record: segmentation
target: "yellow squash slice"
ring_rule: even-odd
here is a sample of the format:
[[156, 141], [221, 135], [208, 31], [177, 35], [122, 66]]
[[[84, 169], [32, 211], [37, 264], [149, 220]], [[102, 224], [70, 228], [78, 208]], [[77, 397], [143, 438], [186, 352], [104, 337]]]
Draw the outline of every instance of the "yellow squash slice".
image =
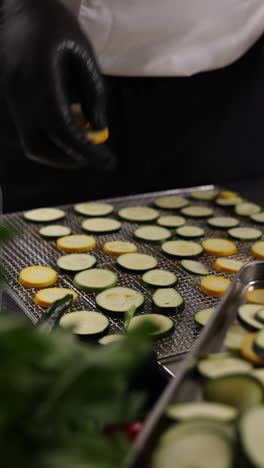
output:
[[51, 286], [57, 281], [57, 272], [51, 268], [46, 266], [34, 265], [36, 266], [30, 266], [25, 268], [20, 272], [19, 277], [19, 283], [28, 288], [41, 288]]
[[134, 253], [138, 251], [138, 249], [136, 245], [131, 242], [123, 241], [109, 241], [104, 244], [102, 249], [104, 253], [115, 256], [118, 256], [122, 254], [130, 253]]
[[74, 302], [77, 298], [77, 296], [76, 292], [71, 289], [67, 288], [59, 288], [54, 287], [56, 288], [48, 288], [40, 290], [35, 296], [34, 299], [35, 304], [44, 308], [48, 308], [51, 304], [57, 300], [61, 299], [67, 295], [72, 293], [73, 299]]
[[202, 291], [206, 294], [213, 297], [222, 297], [225, 293], [231, 282], [230, 280], [222, 276], [218, 276], [210, 275], [201, 279], [201, 281], [200, 286]]
[[94, 237], [88, 235], [82, 234], [78, 235], [74, 234], [76, 235], [65, 236], [61, 238], [58, 239], [56, 243], [58, 249], [65, 252], [77, 252], [75, 253], [89, 251], [96, 247], [96, 241]]
[[239, 271], [244, 264], [245, 263], [239, 260], [224, 258], [218, 258], [214, 261], [213, 266], [213, 268], [217, 271], [218, 271], [229, 274], [236, 273]]
[[237, 250], [235, 243], [231, 241], [225, 239], [219, 238], [212, 238], [205, 240], [202, 244], [202, 246], [205, 251], [208, 255], [215, 255], [223, 257], [223, 256], [227, 256], [235, 254]]
[[246, 299], [248, 303], [264, 305], [264, 289], [260, 288], [252, 290], [246, 292]]
[[251, 248], [251, 253], [255, 258], [263, 260], [264, 258], [264, 241], [258, 241], [253, 244]]
[[240, 353], [242, 357], [256, 366], [264, 366], [264, 359], [262, 359], [254, 352], [253, 345], [256, 335], [256, 333], [247, 333], [242, 339], [240, 345]]

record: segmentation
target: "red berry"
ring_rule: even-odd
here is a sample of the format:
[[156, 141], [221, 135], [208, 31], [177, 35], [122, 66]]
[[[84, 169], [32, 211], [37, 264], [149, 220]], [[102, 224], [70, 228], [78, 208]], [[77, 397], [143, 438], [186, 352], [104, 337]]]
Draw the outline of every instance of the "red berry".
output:
[[127, 437], [130, 441], [134, 441], [138, 435], [143, 429], [143, 423], [139, 421], [135, 421], [135, 422], [128, 423], [125, 428], [125, 432], [127, 436]]

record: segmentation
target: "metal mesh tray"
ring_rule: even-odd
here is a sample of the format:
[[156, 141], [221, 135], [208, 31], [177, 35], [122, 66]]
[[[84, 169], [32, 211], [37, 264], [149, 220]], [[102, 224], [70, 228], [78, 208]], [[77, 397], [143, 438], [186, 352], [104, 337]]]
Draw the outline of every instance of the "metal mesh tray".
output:
[[[175, 272], [178, 278], [177, 288], [184, 297], [185, 301], [185, 309], [180, 313], [171, 317], [175, 324], [175, 331], [171, 336], [159, 340], [155, 346], [156, 355], [162, 362], [173, 356], [179, 356], [188, 351], [196, 340], [200, 332], [193, 318], [196, 311], [202, 308], [215, 306], [219, 300], [207, 296], [201, 292], [199, 286], [200, 278], [190, 274], [183, 270], [178, 261], [166, 257], [161, 251], [160, 246], [151, 244], [136, 242], [132, 235], [138, 225], [134, 223], [123, 222], [121, 230], [115, 234], [97, 235], [97, 247], [93, 252], [97, 259], [97, 266], [107, 268], [117, 273], [119, 285], [132, 287], [144, 294], [145, 298], [145, 304], [144, 311], [151, 311], [151, 291], [143, 285], [140, 275], [124, 273], [117, 268], [115, 259], [103, 253], [101, 247], [106, 241], [119, 239], [132, 241], [136, 243], [140, 252], [150, 254], [158, 258], [158, 267]], [[56, 269], [56, 259], [60, 254], [57, 249], [54, 242], [45, 240], [38, 234], [39, 224], [29, 222], [23, 219], [23, 212], [3, 215], [3, 220], [6, 224], [15, 228], [18, 234], [14, 241], [5, 247], [3, 254], [3, 260], [7, 275], [7, 283], [11, 294], [24, 312], [36, 324], [43, 312], [41, 308], [35, 305], [33, 301], [35, 290], [25, 288], [18, 283], [18, 275], [20, 270], [26, 266], [35, 264], [48, 265]], [[122, 207], [134, 205], [152, 205], [154, 199], [159, 196], [172, 194], [186, 196], [194, 189], [211, 189], [215, 186], [205, 186], [192, 188], [144, 194], [126, 197], [103, 200], [115, 205], [115, 213]], [[59, 273], [58, 286], [73, 288], [78, 294], [78, 299], [72, 310], [95, 309], [95, 294], [76, 290], [72, 283], [72, 275]], [[81, 222], [84, 217], [74, 212], [71, 206], [62, 206], [67, 213], [64, 220], [58, 223], [71, 227], [73, 233], [82, 233]], [[227, 233], [209, 228], [205, 220], [196, 220], [188, 219], [188, 223], [205, 228], [205, 235], [201, 240], [212, 237], [227, 237]], [[231, 257], [247, 262], [251, 260], [248, 242], [236, 242], [237, 248], [237, 254]], [[109, 316], [111, 332], [122, 331], [124, 323], [122, 319]], [[214, 211], [216, 215], [223, 216], [232, 213], [233, 210], [215, 206]], [[203, 254], [200, 258], [202, 262], [208, 266], [210, 270], [214, 257]], [[241, 226], [254, 225], [241, 217]], [[159, 210], [161, 215], [171, 213], [167, 210]], [[192, 201], [193, 204], [202, 204], [206, 206], [208, 202], [200, 202]]]

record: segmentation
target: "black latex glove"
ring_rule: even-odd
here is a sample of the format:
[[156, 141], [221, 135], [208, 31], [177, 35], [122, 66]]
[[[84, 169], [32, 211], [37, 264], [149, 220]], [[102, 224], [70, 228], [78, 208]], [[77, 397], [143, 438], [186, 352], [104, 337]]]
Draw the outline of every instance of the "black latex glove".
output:
[[89, 142], [82, 131], [76, 126], [70, 106], [73, 101], [80, 102], [85, 116], [94, 131], [107, 128], [105, 113], [105, 92], [103, 80], [97, 65], [91, 45], [80, 28], [77, 20], [59, 0], [2, 0], [3, 7], [0, 11], [2, 24], [0, 32], [0, 45], [3, 55], [1, 65], [4, 91], [26, 155], [34, 161], [55, 167], [70, 168], [85, 166], [103, 170], [113, 169], [115, 160], [108, 150], [105, 144], [96, 145]]

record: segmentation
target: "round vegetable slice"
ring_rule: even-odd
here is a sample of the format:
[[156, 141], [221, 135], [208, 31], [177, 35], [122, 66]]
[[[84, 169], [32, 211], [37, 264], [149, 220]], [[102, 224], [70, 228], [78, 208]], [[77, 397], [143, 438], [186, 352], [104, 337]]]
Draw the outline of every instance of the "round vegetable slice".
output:
[[95, 217], [106, 216], [112, 213], [114, 209], [114, 207], [110, 204], [106, 203], [94, 202], [82, 202], [84, 203], [79, 203], [74, 205], [74, 210], [80, 214], [87, 216]]
[[164, 337], [174, 330], [174, 323], [170, 318], [163, 315], [147, 313], [142, 315], [134, 316], [131, 320], [128, 327], [128, 332], [146, 323], [153, 325], [154, 329], [150, 333], [151, 336], [158, 339]]
[[220, 238], [213, 238], [203, 241], [202, 246], [205, 251], [208, 255], [227, 256], [235, 254], [237, 251], [236, 245], [232, 242], [228, 240]]
[[110, 241], [105, 243], [103, 247], [103, 252], [110, 255], [117, 256], [128, 253], [133, 253], [137, 252], [138, 248], [137, 247], [134, 243], [126, 241], [121, 241], [115, 240], [117, 241]]
[[59, 324], [62, 328], [70, 330], [76, 335], [83, 337], [94, 337], [106, 333], [109, 326], [109, 321], [107, 317], [100, 313], [95, 311], [82, 310], [68, 313], [63, 316], [60, 320]]
[[90, 268], [92, 269], [82, 271], [78, 273], [74, 276], [73, 283], [75, 287], [81, 290], [88, 291], [92, 291], [97, 292], [105, 289], [114, 287], [117, 282], [117, 277], [115, 273], [109, 270], [101, 268]]
[[35, 304], [36, 304], [44, 308], [45, 308], [49, 307], [52, 303], [64, 297], [70, 293], [73, 297], [73, 301], [77, 300], [77, 296], [76, 292], [71, 289], [67, 288], [59, 288], [54, 287], [56, 288], [48, 288], [40, 290], [35, 296], [34, 299]]
[[195, 257], [201, 254], [203, 250], [203, 249], [200, 244], [196, 243], [192, 241], [176, 240], [171, 240], [173, 241], [168, 241], [163, 243], [161, 246], [162, 251], [167, 254], [173, 256], [181, 258]]
[[89, 254], [81, 253], [75, 253], [77, 254], [72, 254], [63, 255], [57, 259], [57, 263], [58, 267], [66, 271], [75, 272], [88, 269], [93, 267], [96, 263], [96, 259], [95, 256]]
[[224, 342], [225, 347], [230, 351], [239, 352], [240, 350], [241, 343], [242, 339], [249, 333], [242, 326], [238, 324], [233, 324], [229, 329], [226, 335]]
[[182, 421], [186, 421], [196, 419], [210, 420], [222, 422], [228, 422], [232, 421], [236, 419], [238, 415], [237, 409], [231, 406], [220, 403], [206, 402], [187, 402], [183, 403], [174, 404], [170, 405], [166, 408], [165, 413], [167, 417], [173, 420]]
[[154, 200], [154, 204], [158, 207], [164, 209], [179, 209], [184, 207], [188, 205], [189, 201], [182, 197], [175, 195], [169, 195], [167, 196], [163, 196], [158, 198]]
[[233, 228], [228, 230], [228, 234], [233, 238], [237, 239], [241, 241], [253, 241], [261, 238], [262, 237], [262, 233], [259, 229], [243, 227], [236, 227], [238, 228]]
[[243, 337], [240, 344], [240, 353], [243, 358], [250, 362], [255, 366], [264, 366], [264, 359], [261, 359], [255, 352], [253, 347], [255, 338], [256, 338], [257, 333], [249, 333]]
[[256, 320], [260, 321], [263, 325], [264, 327], [264, 308], [260, 308], [256, 313], [255, 316]]
[[104, 345], [106, 345], [118, 342], [123, 340], [124, 339], [124, 335], [120, 334], [110, 334], [103, 337], [98, 340], [99, 344]]
[[69, 235], [71, 234], [71, 230], [69, 227], [62, 225], [50, 225], [43, 227], [39, 230], [39, 234], [44, 237], [49, 238], [57, 238]]
[[176, 229], [176, 233], [179, 237], [188, 238], [195, 238], [202, 237], [205, 233], [204, 229], [201, 228], [197, 226], [189, 226], [185, 225]]
[[56, 221], [65, 217], [65, 213], [63, 210], [56, 208], [37, 208], [39, 209], [35, 209], [24, 212], [24, 218], [29, 221], [34, 222], [51, 222]]
[[158, 262], [153, 256], [147, 254], [139, 253], [127, 253], [129, 254], [124, 254], [119, 256], [117, 259], [117, 264], [122, 268], [128, 271], [139, 272], [141, 272], [149, 270], [154, 268], [157, 266]]
[[213, 266], [213, 268], [217, 271], [230, 274], [238, 272], [244, 264], [244, 262], [237, 260], [225, 258], [218, 258], [214, 261]]
[[257, 379], [264, 385], [264, 368], [260, 368], [262, 369], [255, 369], [252, 371], [252, 375]]
[[253, 348], [257, 355], [264, 359], [264, 329], [261, 329], [256, 335], [253, 342]]
[[258, 205], [253, 203], [247, 202], [242, 202], [244, 203], [240, 203], [235, 206], [235, 213], [241, 216], [250, 216], [253, 214], [259, 213], [261, 211], [261, 207]]
[[259, 305], [253, 304], [244, 304], [240, 306], [239, 306], [237, 314], [238, 319], [245, 328], [252, 331], [259, 330], [263, 328], [263, 324], [256, 319], [256, 315], [258, 311], [263, 308]]
[[118, 211], [118, 215], [123, 219], [132, 222], [148, 222], [153, 221], [157, 219], [159, 215], [158, 211], [152, 208], [145, 206], [131, 206], [129, 207], [123, 208]]
[[262, 260], [264, 259], [264, 241], [259, 241], [255, 243], [254, 243], [251, 248], [251, 254], [256, 258]]
[[85, 252], [91, 250], [96, 247], [96, 241], [94, 237], [82, 234], [81, 235], [75, 234], [76, 235], [65, 236], [57, 240], [56, 243], [58, 249], [67, 252]]
[[187, 271], [194, 274], [199, 275], [207, 275], [210, 273], [209, 272], [206, 266], [201, 262], [193, 260], [191, 260], [185, 259], [187, 260], [182, 260], [180, 261], [180, 265]]
[[152, 269], [154, 270], [150, 270], [143, 274], [142, 279], [148, 286], [157, 287], [167, 287], [175, 285], [177, 282], [177, 277], [175, 273], [160, 269]]
[[183, 308], [184, 304], [184, 300], [180, 293], [176, 289], [172, 288], [158, 288], [155, 292], [152, 297], [152, 303], [153, 311], [157, 312], [166, 313], [170, 314], [179, 312]]
[[142, 240], [148, 242], [160, 242], [166, 240], [171, 237], [171, 233], [167, 228], [159, 226], [153, 225], [146, 225], [138, 228], [134, 231], [134, 236], [140, 240]]
[[236, 218], [224, 216], [218, 216], [220, 217], [215, 217], [209, 218], [207, 222], [210, 227], [221, 229], [228, 229], [233, 227], [237, 227], [239, 224], [239, 220], [236, 219]]
[[227, 198], [227, 199], [219, 197], [216, 199], [216, 203], [218, 206], [227, 207], [232, 207], [242, 203], [243, 201], [241, 197], [231, 198]]
[[252, 367], [251, 363], [247, 362], [242, 359], [234, 357], [226, 357], [219, 359], [213, 359], [209, 358], [200, 360], [197, 365], [197, 368], [200, 374], [204, 377], [212, 379], [222, 377], [228, 375], [247, 373], [251, 371]]
[[200, 190], [195, 190], [191, 192], [190, 197], [196, 200], [203, 201], [210, 201], [215, 199], [218, 193], [218, 190], [214, 189], [202, 189]]
[[132, 288], [124, 287], [115, 287], [103, 291], [96, 296], [96, 302], [98, 306], [110, 312], [123, 313], [127, 312], [133, 305], [137, 308], [143, 305], [144, 301], [144, 296], [140, 293]]
[[203, 393], [205, 400], [223, 403], [234, 407], [241, 411], [259, 404], [263, 401], [263, 388], [260, 382], [250, 374], [240, 374], [235, 375], [230, 375], [213, 379], [208, 379], [205, 383], [203, 389]]
[[227, 199], [235, 199], [240, 195], [236, 192], [232, 191], [220, 191], [218, 195], [220, 197], [218, 198]]
[[264, 289], [260, 288], [257, 288], [246, 292], [246, 298], [247, 302], [253, 304], [257, 304], [264, 305]]
[[209, 217], [213, 215], [213, 209], [212, 209], [208, 207], [194, 205], [190, 205], [182, 209], [181, 212], [184, 215], [190, 217], [198, 218], [202, 218]]
[[261, 212], [253, 214], [250, 216], [251, 220], [257, 223], [264, 224], [264, 211]]
[[82, 228], [86, 231], [99, 234], [102, 233], [106, 233], [118, 231], [121, 227], [121, 222], [117, 220], [109, 218], [105, 218], [95, 217], [97, 218], [92, 218], [84, 220], [81, 224]]
[[239, 421], [239, 433], [240, 443], [242, 447], [247, 459], [250, 463], [250, 466], [258, 468], [264, 468], [264, 453], [263, 434], [261, 428], [263, 428], [264, 422], [264, 405], [260, 405], [249, 409], [243, 413]]
[[161, 216], [157, 219], [157, 223], [162, 226], [170, 228], [176, 228], [184, 225], [186, 222], [185, 218], [181, 216], [171, 215], [172, 216], [167, 215], [169, 216]]
[[213, 314], [215, 309], [213, 308], [204, 308], [206, 309], [202, 309], [196, 312], [194, 316], [194, 319], [196, 323], [202, 326], [205, 326], [208, 322]]
[[38, 266], [30, 266], [25, 268], [20, 272], [19, 277], [19, 283], [28, 288], [43, 288], [48, 286], [52, 286], [57, 280], [58, 275], [56, 271], [50, 267], [37, 265]]
[[231, 282], [230, 279], [220, 276], [209, 275], [201, 279], [201, 281], [200, 286], [202, 291], [206, 294], [213, 297], [220, 297], [224, 296], [225, 293]]

